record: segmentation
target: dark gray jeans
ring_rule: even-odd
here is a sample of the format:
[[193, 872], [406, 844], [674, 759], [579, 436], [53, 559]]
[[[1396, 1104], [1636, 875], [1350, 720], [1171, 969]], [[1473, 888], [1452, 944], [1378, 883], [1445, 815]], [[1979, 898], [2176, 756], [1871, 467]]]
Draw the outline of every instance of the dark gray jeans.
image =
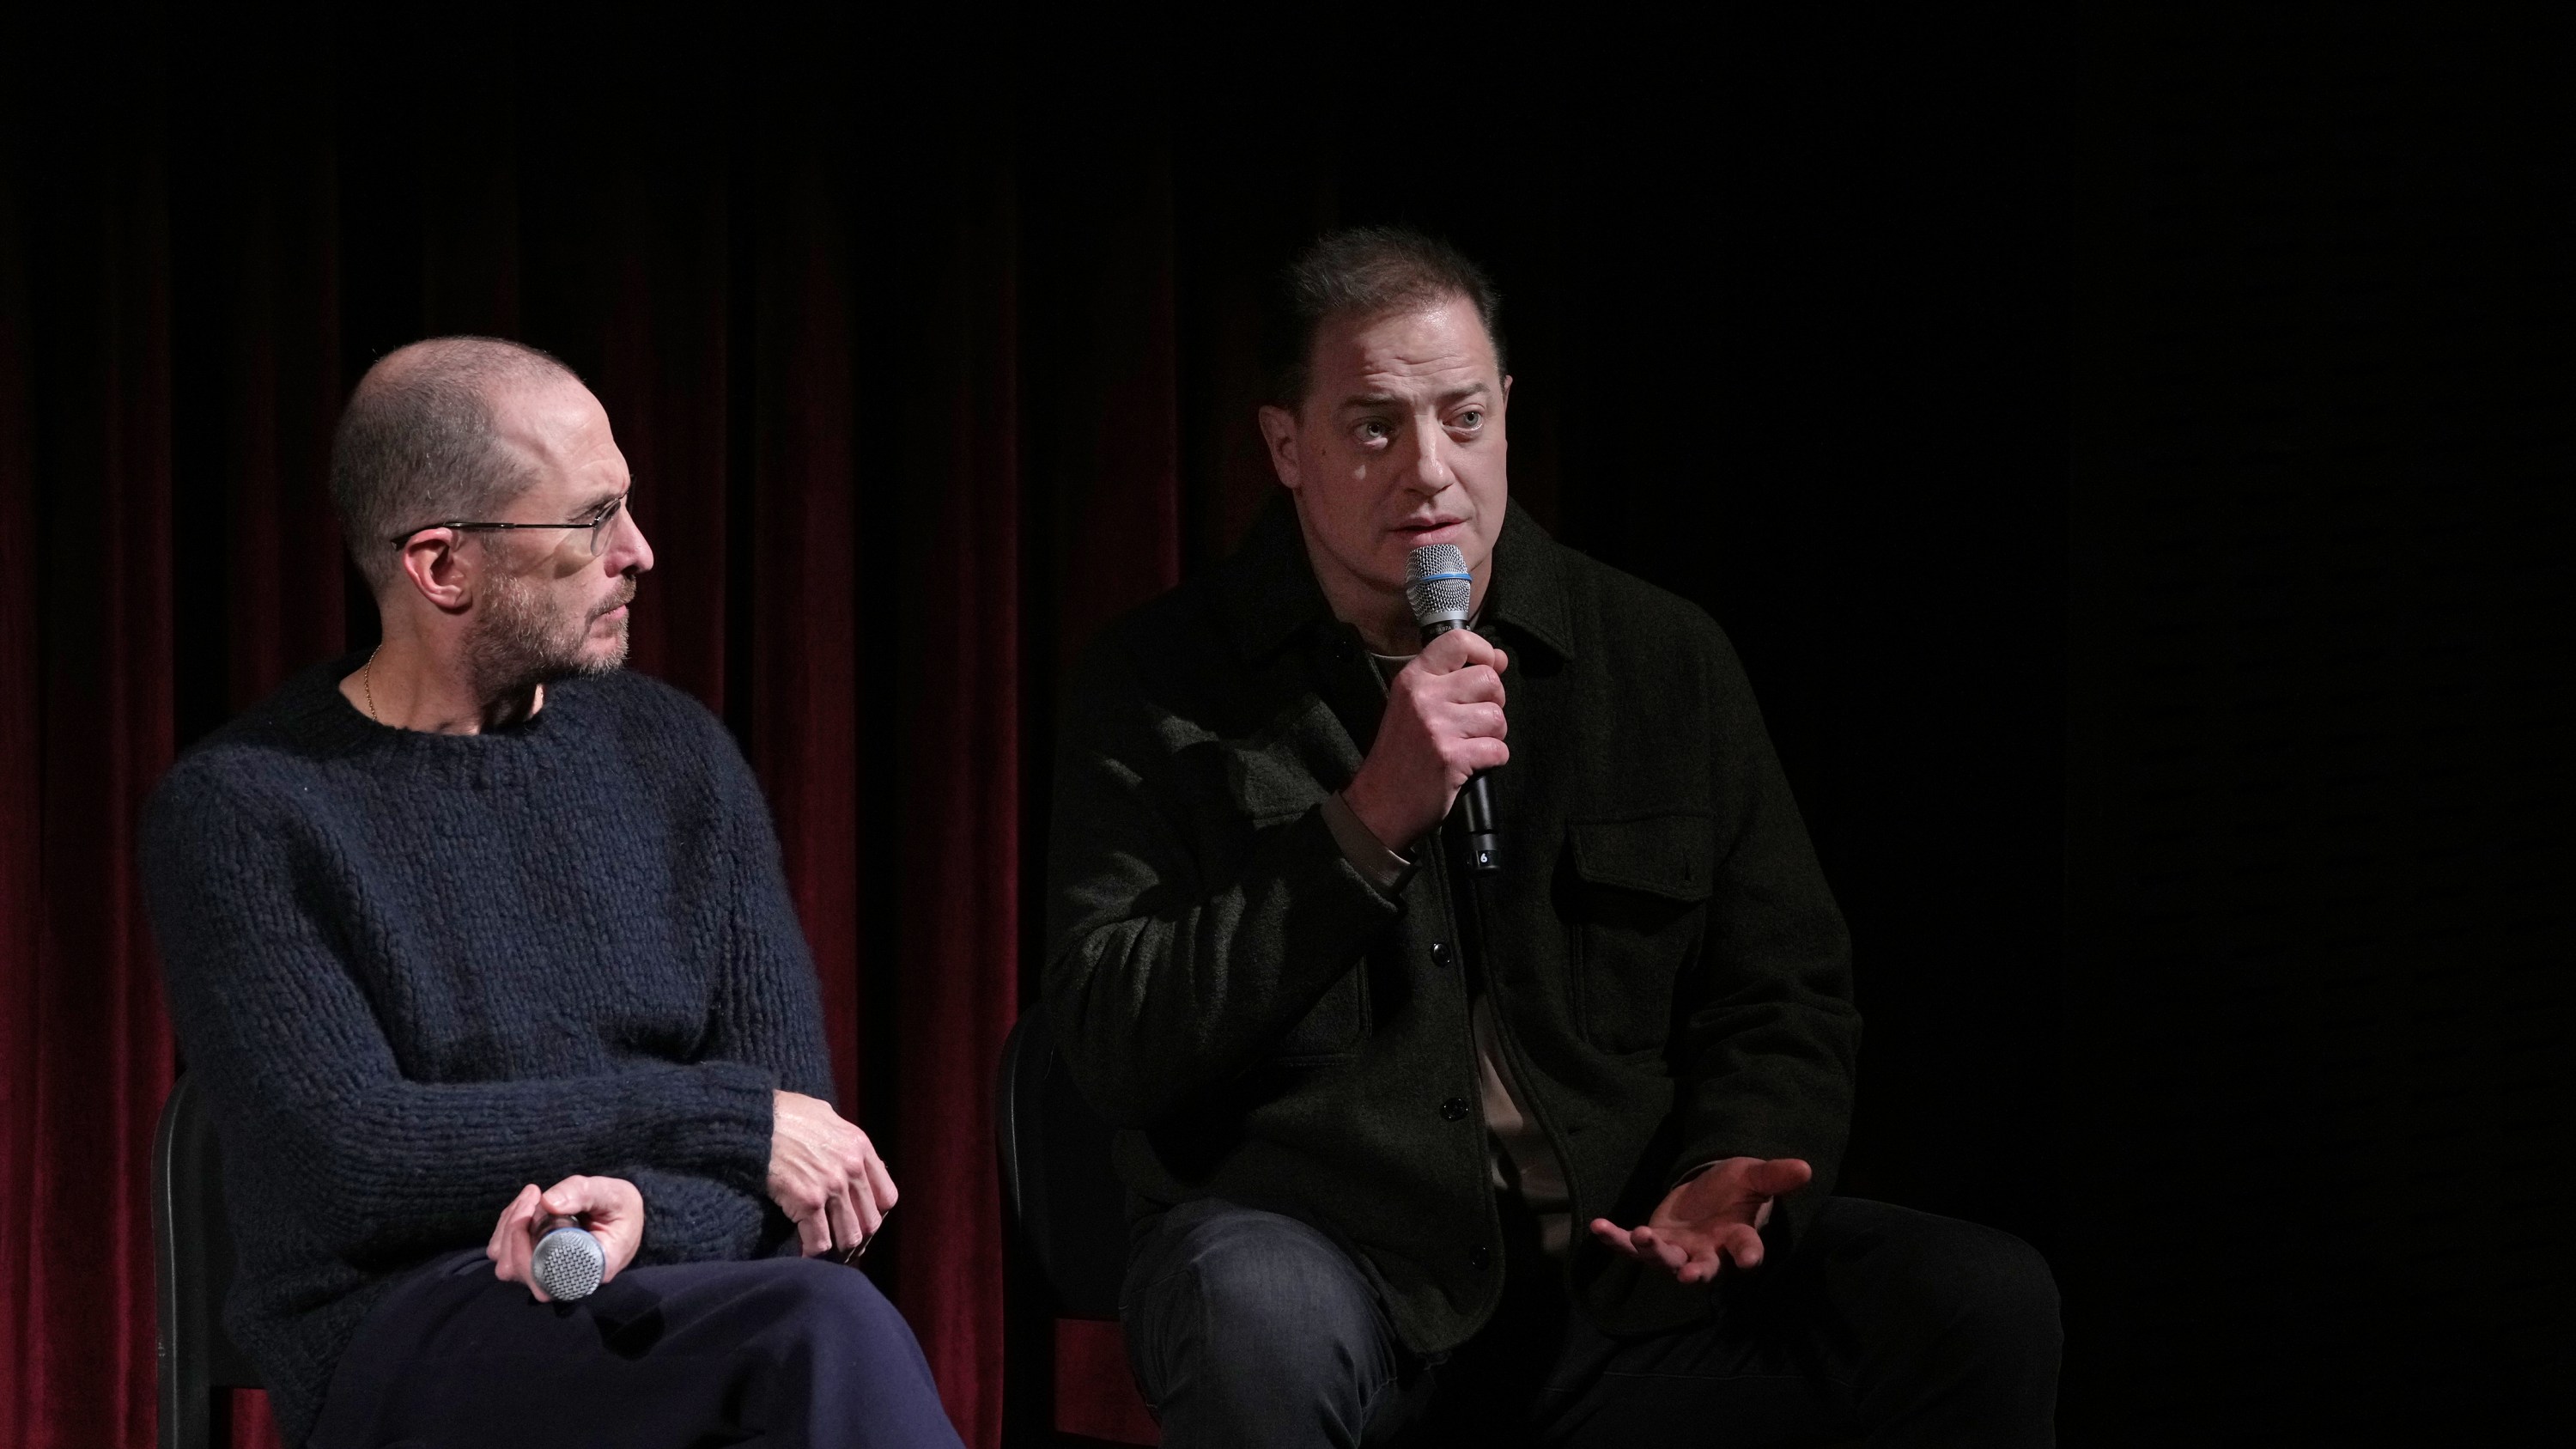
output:
[[1142, 1229], [1130, 1257], [1121, 1313], [1138, 1383], [1161, 1417], [1167, 1449], [1468, 1442], [1567, 1445], [1792, 1445], [1863, 1436], [1872, 1446], [1971, 1445], [2001, 1449], [2051, 1445], [2061, 1337], [2055, 1282], [2040, 1255], [2009, 1233], [1867, 1200], [1834, 1198], [1824, 1205], [1798, 1252], [1724, 1287], [1711, 1321], [1685, 1331], [1626, 1340], [1607, 1338], [1568, 1305], [1558, 1265], [1537, 1253], [1534, 1224], [1511, 1202], [1505, 1302], [1483, 1331], [1458, 1350], [1426, 1360], [1402, 1350], [1365, 1278], [1330, 1237], [1293, 1218], [1209, 1199], [1178, 1206]]

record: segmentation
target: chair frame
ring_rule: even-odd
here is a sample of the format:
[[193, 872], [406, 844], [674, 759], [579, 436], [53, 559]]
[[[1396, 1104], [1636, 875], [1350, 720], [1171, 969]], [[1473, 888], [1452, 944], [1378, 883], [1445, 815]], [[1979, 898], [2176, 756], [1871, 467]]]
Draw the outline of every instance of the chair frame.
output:
[[1046, 1353], [1045, 1412], [1050, 1429], [1084, 1443], [1154, 1444], [1159, 1437], [1129, 1377], [1118, 1319], [1118, 1298], [1126, 1251], [1124, 1194], [1110, 1160], [1111, 1129], [1094, 1115], [1071, 1081], [1042, 1008], [1032, 1004], [1013, 1026], [998, 1067], [994, 1118], [1005, 1206], [1016, 1244], [1038, 1270], [1053, 1325], [1045, 1335], [1013, 1334], [1032, 1351]]
[[222, 1187], [220, 1142], [201, 1092], [184, 1073], [173, 1084], [158, 1122], [152, 1160], [160, 1449], [207, 1449], [213, 1442], [218, 1391], [263, 1386], [259, 1373], [222, 1328], [222, 1307], [236, 1267]]

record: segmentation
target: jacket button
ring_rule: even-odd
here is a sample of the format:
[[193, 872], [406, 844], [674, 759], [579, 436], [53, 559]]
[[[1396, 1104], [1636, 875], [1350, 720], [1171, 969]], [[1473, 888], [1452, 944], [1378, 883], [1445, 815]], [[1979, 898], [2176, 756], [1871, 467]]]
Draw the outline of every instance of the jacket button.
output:
[[1489, 1267], [1492, 1259], [1490, 1249], [1483, 1245], [1471, 1247], [1466, 1257], [1471, 1268], [1480, 1271]]
[[1465, 1099], [1453, 1098], [1443, 1102], [1439, 1110], [1443, 1119], [1452, 1122], [1462, 1121], [1469, 1115], [1470, 1105]]
[[1435, 964], [1443, 966], [1450, 964], [1450, 952], [1446, 943], [1434, 941], [1430, 947], [1430, 953]]

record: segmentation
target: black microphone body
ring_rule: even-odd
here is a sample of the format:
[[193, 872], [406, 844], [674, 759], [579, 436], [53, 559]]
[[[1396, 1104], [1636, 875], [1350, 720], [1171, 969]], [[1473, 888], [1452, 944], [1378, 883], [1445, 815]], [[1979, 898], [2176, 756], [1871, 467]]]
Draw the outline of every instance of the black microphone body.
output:
[[[1499, 850], [1486, 772], [1478, 771], [1467, 780], [1461, 790], [1460, 797], [1468, 839], [1467, 845], [1470, 867], [1481, 874], [1500, 870]], [[1421, 636], [1426, 646], [1439, 635], [1465, 626], [1443, 620], [1424, 627]]]
[[[1455, 545], [1432, 545], [1413, 550], [1409, 556], [1407, 594], [1425, 645], [1446, 632], [1467, 626], [1471, 581], [1461, 552]], [[1470, 867], [1477, 873], [1499, 872], [1501, 856], [1486, 772], [1473, 773], [1460, 791]]]

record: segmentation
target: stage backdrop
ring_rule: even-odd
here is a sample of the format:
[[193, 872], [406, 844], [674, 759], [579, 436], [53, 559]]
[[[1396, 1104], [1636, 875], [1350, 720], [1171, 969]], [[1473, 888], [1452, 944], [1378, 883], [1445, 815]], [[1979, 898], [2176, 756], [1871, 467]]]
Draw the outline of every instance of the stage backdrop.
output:
[[2054, 1239], [2065, 299], [2052, 105], [2035, 80], [1989, 60], [1973, 106], [1924, 57], [2018, 54], [2023, 31], [1953, 18], [1859, 34], [1739, 35], [1691, 85], [1572, 95], [1564, 56], [1439, 124], [1355, 92], [1238, 94], [1218, 49], [1183, 89], [1087, 81], [1030, 41], [993, 70], [857, 29], [527, 28], [488, 35], [212, 18], [55, 29], [22, 11], [0, 31], [0, 1163], [0, 1442], [37, 1449], [152, 1442], [153, 1338], [145, 1156], [175, 1058], [131, 867], [136, 809], [177, 752], [301, 667], [373, 641], [373, 609], [341, 560], [324, 496], [329, 431], [349, 385], [383, 351], [431, 333], [518, 337], [563, 356], [601, 395], [636, 474], [635, 509], [661, 560], [635, 608], [633, 661], [721, 713], [766, 785], [821, 980], [842, 1098], [894, 1165], [905, 1201], [869, 1265], [917, 1328], [964, 1438], [983, 1449], [1004, 1438], [1004, 1242], [989, 1121], [995, 1055], [1034, 978], [1053, 709], [1066, 666], [1100, 623], [1221, 558], [1273, 487], [1253, 427], [1259, 289], [1297, 244], [1334, 222], [1409, 220], [1489, 260], [1507, 296], [1515, 496], [1570, 541], [1709, 606], [1737, 639], [1858, 939], [1871, 1040], [1848, 1187]]
[[2516, 1419], [2566, 1422], [2570, 856], [2568, 563], [2576, 467], [2576, 162], [2565, 24], [2358, 5], [2327, 16], [2090, 6], [2083, 24], [1966, 6], [1725, 8], [1698, 34], [1601, 14], [1606, 50], [1551, 24], [1504, 65], [1455, 25], [1340, 29], [1288, 15], [1242, 37], [894, 33], [876, 12], [818, 23], [604, 14], [593, 25], [443, 6], [394, 23], [205, 12], [138, 22], [0, 6], [0, 1445], [140, 1449], [154, 1431], [146, 1149], [175, 1060], [130, 867], [137, 806], [176, 753], [294, 669], [371, 641], [322, 502], [327, 433], [349, 383], [384, 350], [432, 332], [497, 332], [557, 351], [606, 401], [661, 561], [636, 606], [636, 661], [719, 710], [767, 786], [822, 981], [841, 1091], [906, 1188], [874, 1272], [914, 1323], [968, 1443], [1027, 1440], [1043, 1376], [1011, 1353], [988, 1093], [996, 1049], [1034, 977], [1053, 712], [1068, 661], [1106, 618], [1219, 561], [1271, 488], [1251, 424], [1258, 289], [1294, 246], [1333, 222], [1411, 220], [1489, 260], [1507, 297], [1514, 495], [1570, 543], [1706, 605], [1736, 640], [1852, 931], [1867, 1038], [1845, 1190], [2010, 1228], [2051, 1255], [2070, 1329], [2061, 1421], [2067, 1443], [2525, 1442]]

